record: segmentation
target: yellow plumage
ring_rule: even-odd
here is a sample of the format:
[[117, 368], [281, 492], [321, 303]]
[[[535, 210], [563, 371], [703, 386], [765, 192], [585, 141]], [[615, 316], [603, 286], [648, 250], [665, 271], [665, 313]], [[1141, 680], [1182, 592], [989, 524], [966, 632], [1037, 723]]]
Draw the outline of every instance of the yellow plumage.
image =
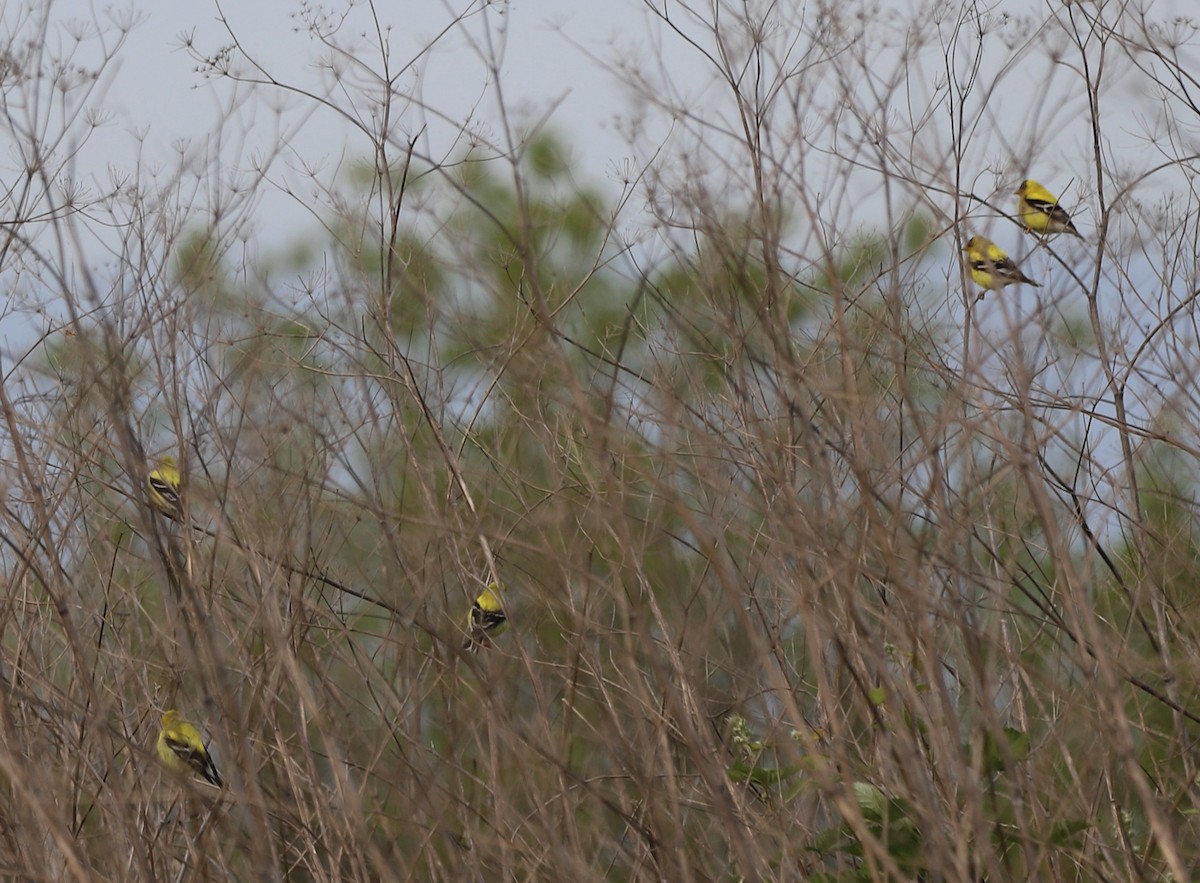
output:
[[1043, 186], [1032, 179], [1026, 179], [1015, 192], [1017, 198], [1017, 210], [1018, 218], [1027, 230], [1043, 235], [1049, 235], [1066, 232], [1079, 238], [1083, 238], [1074, 225], [1068, 212], [1059, 205], [1057, 197]]
[[507, 619], [499, 594], [499, 585], [492, 581], [476, 599], [468, 617], [467, 628], [468, 636], [462, 647], [476, 653], [482, 647], [491, 646], [491, 639], [499, 635], [506, 628]]
[[157, 752], [164, 765], [178, 773], [194, 773], [213, 785], [222, 786], [223, 782], [198, 730], [175, 710], [167, 710], [161, 718], [162, 727], [157, 740]]
[[170, 456], [164, 456], [159, 462], [155, 469], [150, 472], [147, 481], [149, 497], [155, 508], [164, 515], [176, 521], [182, 521], [182, 511], [181, 490], [182, 476], [174, 458]]
[[986, 290], [999, 290], [1008, 285], [1021, 283], [1039, 287], [1040, 285], [1025, 275], [1008, 255], [990, 240], [981, 236], [973, 236], [965, 243], [963, 250], [966, 254], [968, 270], [973, 281]]

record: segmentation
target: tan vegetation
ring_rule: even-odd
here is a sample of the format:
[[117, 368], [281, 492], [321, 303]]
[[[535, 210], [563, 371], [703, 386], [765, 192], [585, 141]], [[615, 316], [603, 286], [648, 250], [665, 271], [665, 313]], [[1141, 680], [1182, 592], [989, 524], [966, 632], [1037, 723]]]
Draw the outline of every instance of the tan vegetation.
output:
[[[1197, 336], [1196, 31], [1190, 22], [1125, 2], [1030, 4], [1023, 19], [970, 3], [879, 10], [864, 4], [646, 1], [629, 23], [646, 48], [582, 46], [629, 94], [629, 156], [603, 170], [580, 163], [579, 135], [549, 115], [517, 113], [504, 89], [504, 28], [519, 27], [517, 4], [469, 2], [428, 45], [410, 46], [386, 26], [403, 11], [371, 3], [296, 14], [313, 54], [289, 67], [258, 58], [233, 26], [223, 47], [184, 40], [214, 94], [233, 96], [224, 144], [245, 121], [239, 101], [279, 102], [285, 134], [267, 156], [180, 149], [177, 168], [94, 152], [129, 21], [74, 22], [46, 3], [0, 14], [4, 205], [0, 265], [7, 288], [0, 438], [0, 876], [42, 880], [1188, 880], [1199, 871], [1196, 503], [1200, 466]], [[482, 105], [463, 114], [425, 102], [418, 72], [448, 41], [468, 38], [483, 71]], [[202, 731], [225, 782], [221, 790], [164, 771], [154, 746], [164, 710], [176, 709]], [[1043, 285], [979, 294], [958, 255], [969, 236], [986, 234]], [[1022, 230], [1012, 192], [1031, 176], [1051, 187], [1082, 236], [1038, 237]], [[496, 581], [509, 628], [475, 653], [463, 649], [471, 603]], [[181, 468], [182, 518], [169, 520], [151, 505], [148, 472], [167, 455]], [[269, 196], [312, 222], [287, 248], [266, 244], [257, 200]], [[354, 159], [330, 169], [291, 142], [319, 120]]]

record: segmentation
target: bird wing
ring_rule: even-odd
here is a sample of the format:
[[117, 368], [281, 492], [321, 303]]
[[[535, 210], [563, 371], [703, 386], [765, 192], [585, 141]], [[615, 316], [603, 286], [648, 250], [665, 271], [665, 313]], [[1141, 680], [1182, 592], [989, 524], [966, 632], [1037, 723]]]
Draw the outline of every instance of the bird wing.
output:
[[506, 622], [507, 617], [502, 609], [492, 610], [486, 610], [476, 602], [471, 611], [468, 630], [469, 634], [463, 645], [463, 649], [469, 649], [475, 652], [482, 646], [490, 646], [489, 633], [493, 632]]
[[472, 626], [489, 632], [505, 622], [507, 618], [503, 610], [485, 610], [481, 607], [477, 605], [472, 608]]
[[210, 783], [219, 786], [223, 783], [210, 755], [203, 749], [199, 749], [187, 741], [175, 737], [166, 733], [165, 742], [176, 755], [193, 770]]
[[994, 276], [1004, 281], [1024, 283], [1040, 287], [1038, 283], [1027, 277], [1023, 273], [1011, 258], [1004, 256], [999, 258], [976, 257], [971, 258], [970, 265], [973, 270]]
[[149, 477], [149, 484], [154, 490], [171, 503], [178, 503], [180, 499], [177, 486], [166, 480], [156, 473], [152, 473]]
[[1026, 197], [1027, 204], [1033, 209], [1047, 216], [1050, 220], [1067, 227], [1073, 227], [1069, 213], [1055, 201], [1033, 197]]

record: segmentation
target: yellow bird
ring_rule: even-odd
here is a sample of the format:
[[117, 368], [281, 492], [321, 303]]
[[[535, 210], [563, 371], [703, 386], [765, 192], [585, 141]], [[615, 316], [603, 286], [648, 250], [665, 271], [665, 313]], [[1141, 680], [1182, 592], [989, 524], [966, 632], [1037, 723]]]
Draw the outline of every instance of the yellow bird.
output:
[[177, 772], [196, 774], [211, 784], [221, 788], [223, 782], [198, 730], [175, 710], [168, 710], [161, 717], [162, 728], [157, 741], [157, 752], [164, 765]]
[[1065, 232], [1084, 239], [1074, 225], [1068, 212], [1059, 205], [1057, 197], [1039, 183], [1031, 179], [1026, 179], [1015, 192], [1017, 198], [1018, 218], [1027, 230], [1045, 236]]
[[[1040, 288], [1040, 284], [1025, 276], [1013, 260], [1001, 249], [990, 240], [981, 236], [973, 236], [965, 243], [963, 250], [966, 254], [968, 267], [972, 280], [986, 290], [999, 290], [1008, 285], [1021, 283]], [[980, 293], [979, 300], [984, 296]]]
[[463, 645], [463, 649], [469, 649], [476, 653], [482, 647], [491, 646], [491, 639], [502, 633], [506, 626], [507, 620], [499, 594], [499, 585], [492, 581], [476, 599], [468, 617], [467, 628], [468, 636]]
[[150, 501], [159, 512], [173, 520], [182, 521], [181, 474], [174, 458], [170, 456], [164, 456], [149, 474], [147, 482]]

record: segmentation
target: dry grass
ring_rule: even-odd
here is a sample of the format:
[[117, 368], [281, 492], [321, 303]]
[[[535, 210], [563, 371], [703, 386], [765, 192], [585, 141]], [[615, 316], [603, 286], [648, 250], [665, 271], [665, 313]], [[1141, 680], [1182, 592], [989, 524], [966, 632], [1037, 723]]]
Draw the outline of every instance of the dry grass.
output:
[[[902, 44], [864, 10], [647, 5], [642, 22], [677, 63], [690, 52], [713, 78], [697, 106], [669, 67], [613, 63], [632, 91], [631, 160], [618, 195], [592, 187], [558, 140], [506, 121], [492, 138], [462, 120], [458, 144], [437, 152], [419, 121], [453, 119], [407, 92], [376, 53], [310, 10], [302, 18], [335, 91], [287, 92], [305, 118], [334, 109], [356, 154], [374, 161], [346, 177], [307, 179], [322, 232], [283, 267], [268, 268], [254, 248], [253, 191], [184, 157], [165, 188], [69, 189], [93, 116], [104, 105], [93, 80], [55, 80], [65, 57], [25, 39], [51, 9], [6, 23], [3, 132], [30, 160], [20, 187], [10, 181], [0, 265], [12, 292], [8, 317], [37, 341], [10, 345], [0, 389], [0, 876], [29, 880], [1187, 880], [1197, 869], [1195, 502], [1200, 460], [1194, 303], [1200, 202], [1190, 188], [1194, 159], [1164, 135], [1159, 156], [1131, 169], [1119, 154], [1139, 113], [1109, 79], [1159, 97], [1157, 124], [1187, 142], [1197, 109], [1188, 100], [1192, 32], [1145, 21], [1132, 6], [1039, 7], [1028, 20], [1001, 20], [969, 3], [888, 20], [925, 24]], [[1025, 239], [1007, 214], [1014, 183], [1033, 169], [1066, 191], [1086, 243]], [[170, 777], [153, 756], [159, 716], [167, 707], [203, 725], [228, 787], [220, 791]], [[979, 302], [952, 253], [972, 230], [990, 229], [1044, 286]], [[511, 629], [479, 655], [461, 651], [471, 599], [494, 577], [503, 587]], [[168, 522], [149, 505], [147, 463], [170, 452], [187, 474], [185, 524]], [[204, 74], [273, 97], [231, 31], [229, 49], [190, 46]], [[103, 71], [119, 58], [120, 40], [74, 49], [66, 61]], [[495, 35], [495, 10], [472, 7], [446, 33]], [[278, 187], [299, 167], [282, 141], [257, 188]], [[656, 119], [675, 121], [663, 143], [640, 141]], [[478, 59], [500, 75], [499, 55], [481, 40]]]

